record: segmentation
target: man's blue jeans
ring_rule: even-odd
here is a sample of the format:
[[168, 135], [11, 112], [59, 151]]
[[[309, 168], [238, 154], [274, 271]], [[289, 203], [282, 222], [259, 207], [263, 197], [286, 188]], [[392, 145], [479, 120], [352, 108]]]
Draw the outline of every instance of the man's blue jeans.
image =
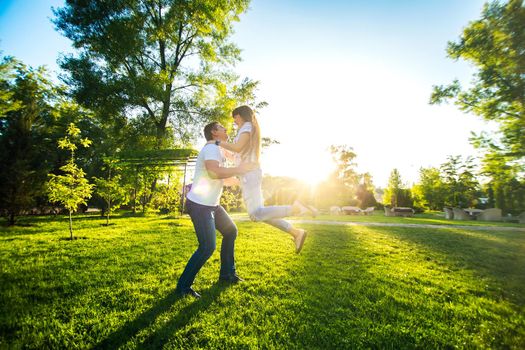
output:
[[237, 227], [222, 206], [206, 206], [187, 200], [186, 206], [193, 223], [197, 237], [199, 245], [197, 249], [189, 260], [177, 284], [177, 289], [182, 291], [190, 288], [197, 274], [204, 264], [210, 257], [216, 249], [216, 228], [223, 236], [221, 251], [221, 259], [220, 278], [226, 278], [236, 274], [234, 256], [234, 246], [237, 235]]

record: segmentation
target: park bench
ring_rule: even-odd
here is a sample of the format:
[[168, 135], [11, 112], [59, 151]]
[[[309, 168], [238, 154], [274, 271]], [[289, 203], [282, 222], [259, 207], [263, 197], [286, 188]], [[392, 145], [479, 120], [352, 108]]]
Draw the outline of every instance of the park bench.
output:
[[407, 207], [394, 207], [390, 208], [386, 207], [384, 208], [385, 212], [385, 216], [392, 216], [409, 217], [413, 217], [414, 213], [414, 209]]
[[358, 207], [352, 206], [343, 206], [341, 209], [344, 214], [349, 215], [357, 215], [361, 214], [362, 210]]

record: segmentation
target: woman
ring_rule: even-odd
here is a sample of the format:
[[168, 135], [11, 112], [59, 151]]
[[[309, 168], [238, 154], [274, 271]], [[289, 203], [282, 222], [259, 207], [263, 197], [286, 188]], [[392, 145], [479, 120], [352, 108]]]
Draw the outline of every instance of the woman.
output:
[[[262, 183], [262, 172], [259, 166], [258, 168], [242, 175], [240, 179], [243, 198], [250, 218], [254, 221], [263, 221], [288, 233], [293, 237], [296, 248], [296, 253], [300, 252], [304, 243], [307, 233], [305, 230], [296, 228], [281, 218], [289, 216], [316, 215], [318, 211], [311, 207], [307, 207], [303, 205], [298, 201], [294, 201], [293, 206], [271, 206], [265, 207], [261, 189]], [[238, 132], [233, 143], [221, 141], [214, 142], [219, 146], [235, 153], [235, 159], [236, 165], [247, 162], [259, 163], [261, 139], [259, 126], [253, 110], [247, 106], [240, 106], [232, 111], [234, 122], [238, 127]]]

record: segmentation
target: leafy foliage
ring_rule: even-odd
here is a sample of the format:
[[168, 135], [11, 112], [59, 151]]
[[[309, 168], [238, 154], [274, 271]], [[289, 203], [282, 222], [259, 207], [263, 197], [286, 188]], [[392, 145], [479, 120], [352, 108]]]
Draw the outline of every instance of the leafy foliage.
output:
[[57, 29], [73, 42], [74, 47], [82, 51], [78, 57], [69, 56], [63, 59], [61, 65], [70, 75], [63, 78], [73, 89], [73, 93], [80, 103], [98, 112], [102, 116], [116, 116], [126, 112], [131, 116], [140, 115], [155, 129], [156, 148], [160, 148], [169, 128], [184, 142], [192, 138], [203, 123], [211, 119], [225, 119], [234, 105], [251, 94], [257, 83], [245, 80], [236, 85], [237, 77], [227, 69], [240, 58], [240, 50], [228, 40], [232, 32], [232, 25], [249, 4], [246, 0], [222, 1], [199, 0], [195, 1], [141, 0], [86, 3], [82, 0], [69, 0], [64, 7], [55, 10], [55, 22]]
[[85, 147], [89, 147], [91, 140], [84, 138], [80, 138], [80, 129], [77, 128], [73, 122], [68, 126], [67, 135], [58, 141], [58, 148], [69, 150], [71, 155], [69, 161], [59, 169], [65, 174], [61, 175], [49, 174], [49, 180], [46, 185], [48, 195], [50, 202], [57, 202], [64, 206], [69, 211], [69, 222], [70, 238], [73, 239], [72, 222], [72, 214], [78, 210], [78, 206], [82, 204], [86, 204], [86, 200], [91, 197], [93, 186], [85, 177], [84, 171], [75, 164], [75, 153], [79, 144]]
[[129, 190], [128, 186], [123, 186], [122, 181], [122, 177], [119, 171], [121, 170], [116, 159], [108, 158], [104, 158], [105, 170], [107, 170], [107, 178], [94, 178], [95, 182], [96, 192], [105, 202], [105, 212], [107, 220], [105, 225], [109, 225], [110, 218], [110, 214], [114, 212], [114, 210], [127, 203], [129, 199]]
[[471, 140], [474, 145], [487, 151], [484, 162], [489, 163], [495, 158], [501, 158], [497, 163], [520, 167], [523, 177], [525, 153], [525, 8], [523, 0], [510, 0], [506, 2], [494, 1], [485, 5], [480, 19], [470, 22], [457, 42], [449, 42], [447, 51], [449, 57], [456, 60], [463, 59], [473, 64], [477, 70], [470, 88], [463, 88], [457, 79], [447, 86], [435, 86], [429, 103], [438, 104], [452, 99], [462, 111], [471, 112], [489, 121], [493, 121], [499, 125], [499, 132], [494, 135], [483, 133], [473, 136]]
[[220, 205], [224, 207], [227, 212], [236, 212], [240, 211], [244, 209], [244, 205], [242, 197], [242, 191], [240, 186], [228, 186], [224, 187], [220, 201]]
[[449, 156], [444, 164], [441, 165], [441, 171], [443, 175], [443, 180], [446, 190], [445, 205], [455, 207], [473, 207], [478, 204], [477, 199], [480, 195], [479, 190], [479, 184], [475, 174], [475, 166], [471, 157], [467, 157], [464, 161], [461, 156]]
[[433, 210], [442, 210], [445, 205], [447, 194], [447, 189], [439, 168], [420, 168], [419, 182], [413, 186], [411, 190], [416, 206]]
[[510, 164], [500, 157], [495, 154], [489, 155], [485, 157], [481, 171], [481, 174], [490, 179], [483, 187], [485, 192], [487, 193], [489, 206], [500, 208], [505, 212], [515, 215], [525, 212], [525, 178], [521, 168], [515, 164]]
[[482, 205], [479, 200], [483, 195], [480, 185], [478, 181], [477, 173], [473, 158], [469, 157], [464, 159], [460, 156], [449, 156], [446, 162], [441, 165], [440, 168], [421, 168], [419, 183], [413, 186], [412, 191], [413, 196], [418, 206], [433, 210], [442, 210], [444, 206], [465, 208], [468, 207], [476, 207]]
[[388, 185], [384, 192], [383, 199], [383, 204], [395, 207], [414, 207], [413, 199], [411, 193], [406, 184], [403, 183], [400, 173], [397, 169], [393, 169], [390, 175]]
[[0, 64], [0, 184], [0, 210], [8, 216], [10, 224], [15, 224], [16, 217], [31, 208], [43, 190], [42, 186], [45, 180], [47, 173], [53, 165], [54, 154], [50, 149], [49, 121], [53, 119], [54, 105], [60, 97], [60, 91], [49, 81], [45, 68], [32, 69], [13, 58], [7, 57]]

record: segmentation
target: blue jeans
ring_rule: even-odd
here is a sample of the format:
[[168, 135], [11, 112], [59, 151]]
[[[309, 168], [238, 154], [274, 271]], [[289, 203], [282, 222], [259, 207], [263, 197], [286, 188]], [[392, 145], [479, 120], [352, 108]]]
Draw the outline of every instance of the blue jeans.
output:
[[262, 192], [262, 173], [261, 169], [256, 169], [244, 174], [241, 178], [241, 187], [244, 201], [251, 220], [256, 221], [262, 221], [271, 225], [285, 232], [289, 232], [292, 227], [290, 223], [282, 219], [284, 217], [290, 216], [292, 211], [291, 206], [269, 206], [265, 207]]
[[223, 236], [220, 258], [221, 258], [220, 278], [226, 278], [236, 274], [234, 258], [234, 246], [237, 235], [237, 227], [222, 206], [206, 206], [187, 200], [186, 206], [194, 226], [199, 245], [197, 249], [190, 258], [182, 274], [179, 279], [177, 286], [177, 290], [185, 290], [191, 287], [197, 274], [204, 264], [211, 256], [216, 248], [216, 228]]

